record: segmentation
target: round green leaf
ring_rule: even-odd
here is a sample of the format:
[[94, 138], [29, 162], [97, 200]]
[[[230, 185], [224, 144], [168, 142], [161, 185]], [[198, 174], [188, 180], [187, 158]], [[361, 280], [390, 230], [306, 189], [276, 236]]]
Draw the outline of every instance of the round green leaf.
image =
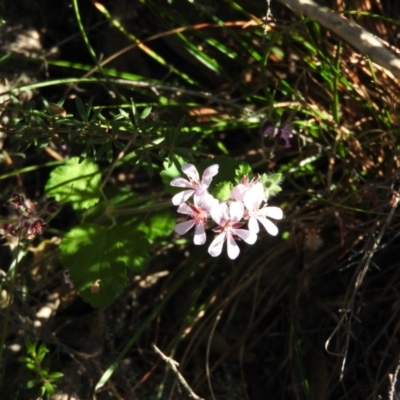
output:
[[76, 157], [69, 159], [64, 165], [58, 167], [53, 170], [47, 183], [45, 188], [47, 197], [54, 197], [57, 201], [61, 202], [70, 201], [74, 209], [85, 209], [97, 203], [100, 197], [100, 186], [101, 176], [98, 165], [88, 160], [79, 163], [79, 159]]

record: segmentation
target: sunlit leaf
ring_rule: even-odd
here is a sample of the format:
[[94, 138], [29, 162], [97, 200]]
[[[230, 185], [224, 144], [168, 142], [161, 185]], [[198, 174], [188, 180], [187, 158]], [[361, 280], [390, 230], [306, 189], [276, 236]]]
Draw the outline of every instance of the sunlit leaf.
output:
[[220, 182], [211, 190], [211, 194], [216, 198], [221, 201], [225, 201], [229, 200], [231, 191], [234, 185], [230, 182]]
[[[176, 177], [181, 175], [183, 173], [180, 169], [181, 165], [185, 164], [186, 162], [181, 157], [177, 156], [176, 155], [175, 160], [177, 162], [172, 162], [169, 160], [164, 161], [163, 165], [165, 169], [160, 172], [160, 175], [167, 191], [171, 193], [175, 193], [176, 189], [171, 187], [170, 184], [171, 180]], [[178, 165], [176, 164], [179, 164], [179, 168], [178, 170]]]
[[98, 165], [88, 160], [84, 160], [80, 164], [78, 158], [74, 157], [67, 161], [66, 164], [58, 167], [53, 170], [45, 187], [47, 197], [53, 197], [60, 202], [71, 202], [74, 209], [85, 209], [97, 203], [100, 197], [100, 184], [101, 176]]
[[145, 233], [145, 237], [151, 242], [158, 238], [169, 236], [173, 230], [176, 222], [175, 217], [171, 211], [164, 211], [162, 212], [154, 213], [140, 223], [138, 225], [138, 229]]
[[61, 260], [65, 268], [69, 270], [71, 279], [84, 300], [95, 306], [104, 306], [109, 304], [123, 291], [128, 279], [127, 270], [140, 269], [144, 267], [148, 259], [149, 242], [143, 237], [143, 233], [138, 231], [136, 226], [114, 226], [109, 228], [92, 224], [85, 224], [74, 228], [65, 235], [60, 246], [61, 254]]
[[235, 170], [236, 182], [240, 182], [245, 176], [248, 176], [250, 180], [253, 176], [253, 172], [250, 166], [246, 163], [241, 163], [239, 167]]

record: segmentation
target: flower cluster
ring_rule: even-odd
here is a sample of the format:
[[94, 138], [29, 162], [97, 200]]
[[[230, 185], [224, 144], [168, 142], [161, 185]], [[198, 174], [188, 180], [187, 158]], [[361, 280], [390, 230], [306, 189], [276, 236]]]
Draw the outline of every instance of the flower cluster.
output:
[[[37, 235], [42, 234], [43, 230], [47, 225], [45, 221], [41, 218], [36, 210], [35, 203], [20, 194], [16, 193], [6, 202], [12, 209], [16, 215], [15, 221], [6, 224], [4, 229], [0, 229], [0, 231], [6, 238], [32, 239]], [[47, 212], [54, 213], [58, 208], [54, 201], [47, 204]]]
[[[177, 212], [188, 216], [187, 220], [176, 225], [175, 230], [176, 234], [183, 235], [194, 227], [194, 244], [201, 245], [206, 242], [206, 226], [209, 220], [213, 220], [217, 226], [212, 230], [218, 234], [209, 246], [208, 251], [211, 256], [216, 257], [221, 254], [223, 246], [226, 240], [228, 257], [233, 260], [237, 258], [240, 252], [236, 242], [239, 238], [249, 244], [256, 243], [260, 223], [268, 233], [275, 236], [278, 232], [278, 228], [269, 218], [279, 220], [284, 216], [280, 208], [267, 206], [267, 199], [265, 195], [264, 186], [259, 177], [249, 179], [246, 174], [239, 184], [232, 188], [229, 200], [222, 202], [212, 196], [208, 191], [213, 178], [219, 172], [219, 165], [215, 164], [206, 168], [202, 175], [201, 179], [195, 166], [191, 164], [182, 165], [182, 170], [188, 179], [180, 177], [174, 178], [171, 182], [172, 186], [185, 188], [185, 190], [175, 195], [172, 199], [172, 203], [178, 207]], [[247, 230], [242, 227], [247, 223]], [[193, 196], [192, 202], [187, 201]]]

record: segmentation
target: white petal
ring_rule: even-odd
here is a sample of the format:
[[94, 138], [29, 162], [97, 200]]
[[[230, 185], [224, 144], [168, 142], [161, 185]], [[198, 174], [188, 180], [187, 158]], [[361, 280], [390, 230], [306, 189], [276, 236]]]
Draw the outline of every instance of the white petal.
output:
[[239, 184], [232, 189], [230, 194], [231, 198], [237, 201], [241, 201], [243, 200], [243, 196], [245, 192], [246, 188], [245, 185], [241, 184]]
[[219, 203], [219, 201], [210, 194], [207, 192], [205, 192], [203, 196], [201, 198], [198, 205], [202, 207], [203, 209], [208, 211], [209, 212], [212, 207], [218, 205]]
[[185, 203], [181, 203], [178, 208], [177, 211], [179, 213], [185, 214], [187, 215], [191, 215], [193, 214], [193, 210]]
[[[243, 201], [247, 209], [250, 211], [258, 210], [259, 209], [264, 198], [265, 198], [262, 184], [260, 183], [252, 186], [249, 190], [244, 193], [243, 197]], [[261, 184], [261, 189], [260, 187]]]
[[237, 258], [240, 252], [240, 250], [236, 242], [231, 234], [228, 234], [227, 237], [227, 249], [228, 257], [233, 260]]
[[177, 206], [178, 205], [185, 202], [188, 198], [190, 198], [195, 191], [193, 190], [188, 190], [181, 192], [173, 196], [172, 201], [173, 205]]
[[278, 220], [279, 220], [283, 218], [283, 212], [280, 208], [276, 207], [265, 207], [261, 209], [260, 212], [263, 216], [272, 218]]
[[196, 245], [200, 245], [204, 244], [206, 240], [206, 236], [204, 226], [202, 223], [198, 223], [200, 224], [196, 224], [195, 228], [194, 243]]
[[244, 212], [244, 207], [243, 203], [239, 201], [236, 201], [231, 203], [229, 208], [230, 214], [231, 219], [236, 222], [241, 220], [243, 216]]
[[194, 181], [199, 182], [199, 176], [198, 172], [196, 168], [193, 164], [186, 164], [182, 166], [182, 170], [188, 177]]
[[275, 236], [278, 234], [278, 229], [276, 225], [269, 220], [264, 217], [260, 216], [256, 218], [258, 219], [258, 221], [263, 225], [266, 230], [270, 235]]
[[242, 229], [236, 229], [235, 228], [234, 233], [238, 236], [244, 241], [249, 244], [253, 244], [256, 242], [257, 238], [257, 234], [248, 230]]
[[211, 182], [213, 177], [217, 174], [219, 170], [219, 165], [217, 164], [215, 164], [210, 166], [205, 169], [202, 175], [202, 183], [206, 185], [207, 187], [209, 186]]
[[208, 249], [209, 254], [213, 257], [216, 257], [220, 255], [222, 251], [223, 245], [225, 238], [226, 234], [227, 233], [223, 232], [217, 236], [210, 245]]
[[171, 186], [178, 187], [186, 187], [191, 188], [193, 185], [187, 180], [181, 177], [177, 177], [173, 179], [172, 180], [170, 183]]
[[194, 220], [188, 220], [190, 221], [185, 221], [176, 225], [174, 230], [175, 230], [176, 233], [180, 235], [183, 235], [189, 231], [195, 224]]
[[210, 211], [210, 214], [213, 220], [219, 225], [224, 221], [228, 220], [229, 219], [228, 214], [228, 207], [226, 203], [222, 203], [212, 207]]
[[249, 218], [248, 227], [249, 231], [255, 233], [256, 235], [259, 231], [259, 225], [256, 218], [255, 217], [251, 217]]
[[196, 189], [194, 196], [194, 204], [197, 205], [201, 203], [204, 196], [206, 196], [208, 193], [205, 186], [201, 185], [199, 185]]

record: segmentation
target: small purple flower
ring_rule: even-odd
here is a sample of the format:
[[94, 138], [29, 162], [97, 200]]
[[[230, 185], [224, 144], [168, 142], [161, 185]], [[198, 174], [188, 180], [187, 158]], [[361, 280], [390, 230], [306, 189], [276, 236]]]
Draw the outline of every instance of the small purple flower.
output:
[[175, 205], [179, 205], [183, 203], [189, 199], [193, 194], [195, 198], [199, 198], [205, 194], [211, 182], [213, 177], [217, 174], [219, 169], [219, 165], [217, 164], [212, 165], [205, 169], [200, 180], [199, 174], [196, 168], [193, 164], [186, 164], [182, 166], [182, 172], [189, 178], [188, 180], [181, 177], [177, 177], [173, 179], [170, 184], [175, 187], [183, 187], [189, 189], [174, 195], [171, 202]]
[[291, 124], [287, 124], [280, 128], [269, 125], [264, 121], [263, 127], [263, 131], [262, 135], [264, 139], [265, 138], [272, 139], [277, 146], [281, 146], [283, 141], [285, 148], [291, 148], [290, 139], [293, 137], [292, 130], [293, 129]]

